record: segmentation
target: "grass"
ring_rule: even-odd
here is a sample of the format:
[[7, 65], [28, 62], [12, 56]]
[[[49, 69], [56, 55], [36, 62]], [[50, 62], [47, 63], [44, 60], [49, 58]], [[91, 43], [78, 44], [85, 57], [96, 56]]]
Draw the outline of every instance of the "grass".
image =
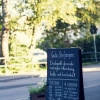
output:
[[100, 62], [86, 62], [81, 64], [83, 65], [83, 66], [96, 64], [99, 64]]
[[37, 71], [46, 70], [47, 68], [46, 64], [45, 66], [43, 65], [42, 65], [37, 65], [34, 67]]
[[[16, 66], [12, 67], [14, 66], [11, 67], [7, 67], [5, 71], [5, 68], [4, 67], [0, 67], [0, 75], [4, 75], [6, 71], [7, 75], [8, 74], [11, 74], [24, 73], [32, 72], [33, 70], [33, 66], [31, 65], [27, 65], [29, 66], [18, 66], [14, 67]], [[38, 71], [45, 70], [48, 68], [46, 66], [42, 66], [36, 65], [34, 66], [34, 70]]]

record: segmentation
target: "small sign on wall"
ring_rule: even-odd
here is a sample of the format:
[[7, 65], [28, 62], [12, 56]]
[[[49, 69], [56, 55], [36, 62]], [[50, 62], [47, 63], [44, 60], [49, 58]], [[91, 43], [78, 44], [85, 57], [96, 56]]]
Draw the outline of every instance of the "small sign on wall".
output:
[[84, 100], [84, 94], [83, 81], [82, 68], [81, 51], [79, 48], [70, 48], [68, 49], [48, 49], [47, 52], [47, 89], [46, 100]]

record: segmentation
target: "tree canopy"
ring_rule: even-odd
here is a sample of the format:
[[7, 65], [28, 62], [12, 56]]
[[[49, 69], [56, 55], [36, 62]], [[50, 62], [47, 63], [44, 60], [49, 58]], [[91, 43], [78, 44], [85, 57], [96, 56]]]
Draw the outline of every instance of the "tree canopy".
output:
[[100, 6], [99, 7], [100, 1], [96, 0], [84, 0], [86, 1], [80, 0], [25, 0], [21, 1], [17, 0], [21, 3], [18, 3], [17, 7], [16, 7], [19, 12], [20, 10], [20, 14], [21, 13], [26, 10], [32, 10], [32, 16], [27, 16], [27, 21], [29, 22], [30, 20], [30, 24], [33, 24], [35, 26], [38, 24], [45, 22], [46, 22], [46, 25], [51, 26], [55, 25], [57, 20], [60, 19], [67, 23], [71, 24], [75, 24], [76, 22], [76, 25], [78, 21], [86, 22], [88, 21], [90, 23], [98, 22], [99, 18], [99, 14]]
[[[14, 33], [16, 31], [22, 32], [22, 31], [27, 34], [31, 37], [31, 42], [29, 48], [31, 48], [31, 46], [35, 45], [35, 34], [39, 34], [36, 32], [37, 27], [41, 26], [45, 26], [47, 30], [49, 28], [51, 28], [51, 29], [56, 26], [58, 20], [62, 21], [62, 22], [67, 24], [68, 25], [72, 27], [70, 28], [76, 30], [84, 26], [88, 28], [91, 23], [95, 23], [97, 24], [99, 22], [100, 18], [99, 19], [100, 13], [100, 1], [98, 0], [17, 0], [17, 2], [14, 7], [14, 8], [19, 13], [18, 16], [11, 17], [11, 15], [8, 16], [9, 20], [10, 35], [10, 39], [12, 39], [12, 33]], [[24, 22], [21, 21], [23, 20]], [[60, 27], [62, 27], [61, 25]], [[84, 29], [86, 29], [85, 27]]]

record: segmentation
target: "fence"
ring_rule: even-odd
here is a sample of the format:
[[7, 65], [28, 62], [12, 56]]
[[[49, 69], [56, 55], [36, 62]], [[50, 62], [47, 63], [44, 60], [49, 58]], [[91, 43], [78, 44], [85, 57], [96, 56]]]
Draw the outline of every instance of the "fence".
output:
[[82, 52], [82, 62], [96, 62], [100, 61], [100, 52], [95, 52], [97, 53], [93, 52]]
[[[0, 57], [0, 60], [4, 60], [5, 61], [5, 64], [4, 65], [0, 65], [0, 68], [4, 68], [2, 69], [6, 75], [9, 74], [8, 69], [15, 69], [16, 68], [18, 70], [20, 68], [21, 71], [25, 72], [25, 67], [26, 69], [31, 69], [29, 70], [30, 73], [30, 70], [31, 70], [32, 73], [34, 71], [34, 67], [35, 65], [46, 64], [47, 62], [34, 62], [34, 60], [33, 57], [30, 56], [23, 56], [23, 57], [8, 57], [8, 58], [5, 58], [5, 57]], [[16, 73], [16, 72], [12, 72], [12, 73]], [[28, 71], [26, 71], [27, 73]], [[0, 70], [1, 70], [1, 69]]]
[[[5, 74], [10, 74], [8, 72], [8, 68], [13, 68], [11, 69], [17, 68], [15, 69], [20, 68], [21, 68], [21, 70], [25, 71], [25, 67], [27, 70], [27, 68], [31, 68], [30, 69], [33, 73], [34, 69], [34, 65], [39, 64], [37, 65], [42, 64], [47, 64], [47, 62], [38, 62], [34, 63], [33, 61], [34, 59], [30, 56], [25, 56], [21, 57], [10, 57], [6, 58], [4, 57], [0, 57], [0, 60], [4, 60], [3, 59], [5, 60], [5, 64], [4, 65], [0, 65], [0, 68], [4, 68], [1, 70], [3, 70]], [[100, 61], [100, 52], [97, 52], [96, 54], [97, 58], [95, 58], [95, 53], [93, 52], [82, 52], [82, 62], [93, 62]]]

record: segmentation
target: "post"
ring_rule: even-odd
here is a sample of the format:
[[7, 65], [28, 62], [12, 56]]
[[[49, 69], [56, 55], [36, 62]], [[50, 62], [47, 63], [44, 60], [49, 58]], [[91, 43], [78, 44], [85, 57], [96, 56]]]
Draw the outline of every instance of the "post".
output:
[[4, 57], [5, 61], [5, 75], [9, 74], [7, 72], [7, 62], [6, 64], [7, 60], [6, 57]]
[[32, 68], [32, 72], [34, 72], [34, 67], [33, 56], [31, 56]]
[[96, 63], [97, 61], [97, 54], [96, 51], [97, 53], [96, 47], [95, 38], [95, 34], [93, 34], [94, 42], [94, 46], [95, 58]]

